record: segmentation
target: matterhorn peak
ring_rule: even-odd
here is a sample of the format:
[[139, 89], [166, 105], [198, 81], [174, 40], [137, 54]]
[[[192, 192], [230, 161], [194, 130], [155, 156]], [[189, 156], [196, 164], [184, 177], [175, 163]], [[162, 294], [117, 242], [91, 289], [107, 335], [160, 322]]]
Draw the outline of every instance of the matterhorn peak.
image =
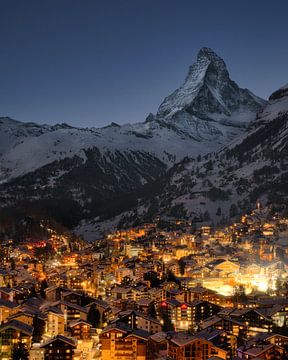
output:
[[[223, 59], [215, 53], [212, 49], [207, 47], [202, 47], [199, 51], [197, 55], [197, 61], [189, 67], [189, 70], [184, 83], [194, 83], [191, 85], [195, 86], [196, 81], [204, 82], [205, 78], [209, 81], [209, 76], [212, 82], [221, 77], [222, 83], [229, 81], [229, 74], [225, 63]], [[213, 74], [210, 77], [209, 74]]]
[[[265, 102], [247, 90], [239, 88], [237, 84], [231, 80], [224, 60], [211, 49], [207, 47], [202, 47], [197, 55], [197, 61], [189, 67], [188, 73], [183, 84], [163, 101], [158, 110], [157, 116], [162, 119], [173, 119], [178, 121], [184, 117], [187, 121], [187, 116], [194, 119], [208, 120], [226, 122], [227, 117], [230, 123], [232, 115], [235, 119], [235, 113], [241, 112], [241, 118], [246, 126], [252, 119], [257, 111], [263, 106]], [[249, 117], [242, 117], [243, 113], [249, 113]], [[239, 122], [237, 119], [237, 125], [235, 121], [235, 126], [239, 126]]]
[[197, 55], [197, 62], [200, 59], [204, 57], [210, 60], [211, 61], [219, 60], [224, 62], [222, 58], [219, 56], [217, 54], [213, 49], [206, 47], [202, 47], [199, 51]]
[[212, 50], [211, 48], [204, 47], [199, 50], [197, 57], [197, 62], [201, 62], [202, 59], [209, 61], [209, 65], [210, 65], [207, 70], [212, 67], [220, 72], [225, 73], [225, 76], [229, 77], [229, 74], [225, 63], [223, 59]]

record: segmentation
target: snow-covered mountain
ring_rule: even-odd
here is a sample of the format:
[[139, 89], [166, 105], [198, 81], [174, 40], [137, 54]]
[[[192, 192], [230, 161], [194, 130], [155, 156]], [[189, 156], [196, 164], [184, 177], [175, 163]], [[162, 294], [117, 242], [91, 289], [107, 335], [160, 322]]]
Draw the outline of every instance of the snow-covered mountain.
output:
[[184, 84], [171, 95], [167, 97], [160, 106], [156, 116], [150, 114], [144, 123], [129, 124], [121, 126], [113, 123], [109, 126], [100, 129], [74, 128], [64, 124], [53, 126], [30, 123], [23, 123], [7, 118], [0, 118], [0, 181], [8, 181], [13, 178], [19, 177], [53, 162], [77, 156], [85, 160], [85, 150], [96, 148], [105, 156], [116, 151], [126, 153], [132, 151], [138, 151], [149, 154], [169, 166], [187, 156], [194, 156], [211, 152], [224, 145], [244, 130], [247, 125], [255, 118], [255, 114], [264, 105], [265, 101], [257, 97], [247, 90], [240, 89], [230, 78], [224, 61], [210, 49], [204, 48], [198, 52], [197, 61], [190, 68]]
[[230, 78], [224, 61], [210, 49], [204, 48], [198, 52], [197, 60], [190, 68], [184, 84], [164, 100], [156, 115], [150, 114], [144, 122], [119, 126], [115, 122], [103, 128], [77, 128], [64, 124], [52, 126], [21, 122], [7, 118], [0, 118], [0, 198], [1, 206], [13, 205], [23, 202], [41, 202], [44, 208], [49, 205], [56, 214], [59, 206], [63, 206], [62, 214], [68, 206], [76, 212], [74, 224], [82, 218], [100, 216], [107, 218], [135, 205], [139, 192], [146, 191], [146, 185], [154, 182], [185, 157], [194, 157], [214, 152], [245, 132], [249, 124], [257, 124], [256, 114], [264, 107], [265, 101], [259, 98], [246, 89], [241, 89]]
[[[189, 122], [195, 122], [199, 124], [207, 122], [209, 127], [216, 130], [216, 134], [223, 129], [219, 128], [220, 124], [237, 128], [247, 126], [254, 115], [266, 102], [256, 96], [248, 90], [239, 88], [237, 84], [230, 79], [228, 71], [224, 61], [212, 50], [208, 48], [203, 48], [198, 53], [197, 60], [190, 68], [183, 85], [166, 98], [160, 106], [157, 115], [158, 118], [170, 119], [175, 122], [179, 122], [183, 121], [183, 117]], [[206, 138], [205, 128], [202, 135], [202, 129], [200, 126], [200, 137]]]
[[269, 205], [288, 212], [287, 202], [288, 198], [288, 84], [273, 93], [270, 97], [267, 105], [258, 113], [257, 120], [251, 125], [249, 130], [218, 151], [208, 154], [201, 158], [187, 158], [177, 164], [160, 180], [154, 183], [154, 196], [141, 198], [140, 206], [124, 216], [121, 221], [129, 223], [135, 219], [135, 214], [141, 218], [153, 217], [157, 214], [163, 217], [183, 217], [217, 223], [224, 222], [254, 207], [259, 200], [264, 205]]

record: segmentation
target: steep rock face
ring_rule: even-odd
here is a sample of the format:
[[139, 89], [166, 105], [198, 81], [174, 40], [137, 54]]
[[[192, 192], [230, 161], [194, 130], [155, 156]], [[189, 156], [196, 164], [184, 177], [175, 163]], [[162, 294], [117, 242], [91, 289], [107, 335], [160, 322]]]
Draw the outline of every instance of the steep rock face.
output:
[[288, 84], [286, 84], [286, 85], [282, 87], [273, 93], [271, 95], [269, 98], [270, 102], [272, 100], [276, 100], [281, 99], [286, 96], [288, 95]]
[[[262, 108], [265, 102], [246, 89], [241, 89], [235, 82], [230, 79], [229, 74], [224, 61], [212, 50], [208, 48], [203, 48], [198, 53], [197, 60], [190, 68], [187, 76], [183, 85], [166, 98], [160, 106], [157, 115], [158, 118], [171, 122], [175, 121], [178, 122], [183, 117], [198, 123], [205, 121], [213, 122], [210, 126], [220, 130], [213, 133], [218, 134], [219, 138], [223, 130], [219, 124], [228, 125], [234, 127], [246, 127], [253, 118], [256, 112]], [[204, 137], [205, 139], [205, 131], [202, 131]], [[224, 138], [226, 134], [222, 134]]]

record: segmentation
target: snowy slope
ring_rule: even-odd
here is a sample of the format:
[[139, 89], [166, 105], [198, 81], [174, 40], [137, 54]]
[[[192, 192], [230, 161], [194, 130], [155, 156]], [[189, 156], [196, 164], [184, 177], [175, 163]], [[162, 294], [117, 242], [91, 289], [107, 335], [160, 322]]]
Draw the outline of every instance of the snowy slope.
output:
[[288, 85], [274, 92], [265, 108], [257, 116], [257, 120], [251, 124], [249, 130], [243, 133], [214, 153], [207, 154], [200, 159], [192, 158], [181, 161], [155, 182], [150, 184], [146, 195], [138, 194], [138, 202], [136, 207], [126, 208], [122, 215], [112, 216], [108, 222], [98, 218], [93, 220], [83, 221], [77, 229], [78, 233], [91, 240], [103, 235], [110, 227], [115, 228], [118, 224], [130, 226], [140, 221], [151, 221], [155, 216], [163, 218], [181, 218], [186, 217], [190, 220], [201, 221], [205, 223], [224, 224], [228, 222], [236, 216], [255, 207], [255, 203], [260, 200], [263, 205], [270, 204], [279, 210], [287, 209], [288, 195]]
[[[137, 218], [147, 219], [147, 213], [151, 213], [148, 196], [159, 200], [159, 211], [167, 212], [167, 206], [179, 208], [183, 205], [189, 213], [202, 213], [208, 205], [213, 212], [217, 202], [208, 200], [206, 192], [211, 188], [211, 183], [226, 189], [230, 182], [221, 175], [236, 162], [233, 157], [222, 164], [213, 154], [226, 154], [244, 141], [248, 127], [251, 135], [278, 113], [285, 110], [282, 94], [286, 92], [286, 87], [274, 94], [268, 106], [264, 108], [266, 102], [247, 90], [239, 88], [237, 84], [231, 80], [224, 61], [210, 49], [204, 48], [199, 51], [197, 60], [190, 68], [183, 85], [163, 101], [156, 115], [150, 114], [144, 122], [119, 126], [115, 123], [102, 128], [78, 128], [63, 124], [53, 126], [24, 123], [8, 118], [0, 118], [0, 206], [19, 206], [35, 208], [36, 213], [54, 217], [66, 226], [73, 227], [81, 222], [82, 226], [107, 228], [107, 223], [115, 225], [122, 220], [120, 214]], [[239, 199], [238, 195], [230, 195], [223, 203], [223, 213], [227, 211], [230, 199]], [[209, 158], [213, 163], [213, 171], [205, 165]], [[283, 147], [284, 143], [279, 138], [275, 146]], [[202, 160], [195, 160], [201, 154]], [[250, 163], [252, 173], [254, 165]], [[243, 171], [248, 173], [248, 166]], [[245, 176], [241, 172], [237, 176]]]
[[36, 137], [42, 135], [52, 127], [39, 125], [32, 123], [22, 123], [7, 117], [0, 117], [0, 154], [3, 154], [25, 140], [30, 137]]
[[[112, 126], [101, 129], [78, 129], [74, 128], [62, 129], [58, 129], [54, 131], [43, 131], [43, 133], [19, 139], [20, 140], [6, 146], [6, 150], [1, 157], [0, 180], [4, 181], [27, 174], [55, 161], [61, 160], [67, 157], [71, 158], [76, 155], [85, 160], [84, 150], [96, 147], [105, 156], [108, 152], [123, 151], [121, 152], [138, 151], [145, 152], [153, 155], [168, 165], [180, 160], [184, 157], [215, 150], [220, 145], [217, 143], [209, 143], [204, 148], [201, 141], [204, 138], [199, 136], [196, 127], [192, 139], [190, 134], [186, 133], [185, 127], [175, 130], [156, 122], [143, 124], [127, 125], [120, 127], [116, 126]], [[210, 128], [206, 130], [206, 141], [212, 140], [214, 135]], [[189, 129], [191, 132], [192, 126]]]
[[[258, 200], [265, 204], [270, 204], [281, 209], [287, 208], [288, 190], [288, 89], [287, 85], [274, 92], [265, 108], [258, 115], [257, 122], [253, 123], [249, 131], [243, 134], [215, 153], [208, 154], [200, 160], [190, 159], [181, 162], [164, 178], [158, 192], [158, 196], [152, 200], [143, 199], [140, 205], [146, 204], [147, 209], [153, 203], [157, 213], [163, 216], [172, 216], [177, 209], [180, 216], [186, 216], [190, 219], [196, 218], [216, 223], [227, 221], [230, 216], [241, 213], [252, 208]], [[159, 205], [155, 207], [155, 202]]]

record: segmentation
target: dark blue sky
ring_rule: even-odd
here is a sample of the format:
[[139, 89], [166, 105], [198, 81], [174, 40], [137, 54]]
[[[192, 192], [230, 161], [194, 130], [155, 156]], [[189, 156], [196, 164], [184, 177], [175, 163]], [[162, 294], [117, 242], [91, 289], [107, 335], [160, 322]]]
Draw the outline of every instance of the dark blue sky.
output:
[[288, 1], [281, 0], [144, 0], [0, 0], [0, 114], [10, 116], [19, 120], [46, 123], [66, 122], [76, 126], [103, 126], [113, 121], [120, 123], [143, 121], [149, 112], [155, 112], [162, 99], [180, 85], [186, 74], [188, 67], [194, 60], [199, 49], [203, 46], [212, 47], [226, 62], [232, 78], [262, 97], [266, 97], [275, 89], [288, 82], [288, 32], [287, 25]]

